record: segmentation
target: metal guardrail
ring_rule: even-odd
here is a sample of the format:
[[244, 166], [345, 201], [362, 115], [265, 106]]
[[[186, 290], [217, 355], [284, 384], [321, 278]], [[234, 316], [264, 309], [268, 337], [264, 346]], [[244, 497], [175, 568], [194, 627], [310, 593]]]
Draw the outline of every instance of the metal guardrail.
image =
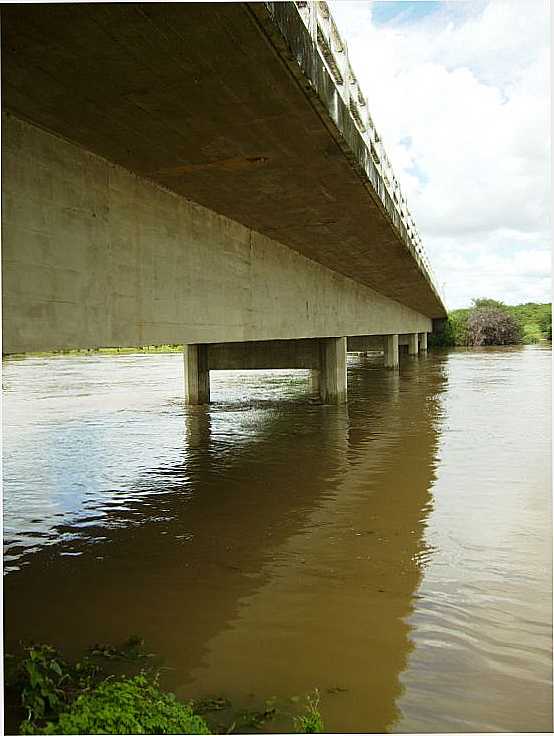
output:
[[313, 45], [318, 51], [328, 71], [334, 80], [339, 95], [350, 112], [358, 130], [366, 145], [379, 176], [372, 183], [382, 202], [395, 224], [405, 237], [416, 262], [427, 274], [436, 292], [445, 302], [420, 236], [385, 150], [380, 136], [376, 129], [368, 108], [367, 102], [349, 62], [347, 45], [340, 35], [326, 1], [305, 0], [294, 2], [299, 14], [311, 37]]

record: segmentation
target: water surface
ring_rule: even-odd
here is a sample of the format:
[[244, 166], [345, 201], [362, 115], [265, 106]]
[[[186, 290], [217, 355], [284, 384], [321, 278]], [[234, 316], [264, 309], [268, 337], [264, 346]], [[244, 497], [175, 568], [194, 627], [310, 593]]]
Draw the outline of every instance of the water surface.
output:
[[4, 361], [4, 440], [5, 646], [14, 650], [21, 640], [49, 641], [75, 657], [93, 642], [118, 642], [137, 632], [165, 659], [164, 683], [183, 698], [218, 693], [249, 707], [273, 695], [284, 698], [318, 689], [327, 730], [368, 732], [547, 731], [552, 727], [550, 350], [535, 346], [431, 353], [414, 360], [403, 355], [399, 375], [382, 369], [382, 358], [349, 357], [349, 404], [344, 407], [321, 406], [309, 395], [307, 371], [212, 372], [212, 405], [186, 408], [182, 399], [182, 358], [177, 354], [36, 358]]

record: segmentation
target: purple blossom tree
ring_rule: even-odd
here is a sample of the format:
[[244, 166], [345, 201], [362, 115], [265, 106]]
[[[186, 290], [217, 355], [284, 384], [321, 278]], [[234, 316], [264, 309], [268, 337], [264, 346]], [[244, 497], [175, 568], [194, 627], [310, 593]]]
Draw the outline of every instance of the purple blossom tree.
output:
[[520, 327], [513, 317], [506, 311], [500, 308], [487, 307], [474, 309], [469, 315], [467, 325], [468, 344], [472, 346], [502, 345], [522, 343], [522, 336]]

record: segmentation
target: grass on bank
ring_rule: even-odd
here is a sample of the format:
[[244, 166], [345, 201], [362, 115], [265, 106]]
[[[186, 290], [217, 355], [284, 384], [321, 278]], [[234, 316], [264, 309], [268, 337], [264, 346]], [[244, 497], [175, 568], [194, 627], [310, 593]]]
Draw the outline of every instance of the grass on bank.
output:
[[142, 353], [171, 353], [182, 352], [184, 347], [182, 344], [162, 344], [160, 345], [153, 345], [130, 347], [102, 347], [83, 349], [71, 349], [51, 351], [16, 353], [7, 353], [3, 356], [12, 359], [19, 359], [31, 357], [75, 356], [94, 355], [112, 355]]
[[[477, 344], [531, 344], [552, 340], [552, 323], [551, 304], [528, 303], [517, 305], [508, 305], [492, 299], [481, 298], [473, 300], [472, 307], [454, 310], [449, 313], [448, 318], [441, 331], [432, 335], [429, 344], [437, 346], [465, 346]], [[502, 339], [495, 338], [494, 322], [504, 315], [512, 324], [507, 338]], [[479, 317], [482, 323], [490, 321], [490, 341], [475, 343], [475, 326], [479, 321]]]
[[[120, 647], [94, 645], [87, 655], [75, 663], [66, 662], [54, 648], [46, 644], [28, 646], [20, 658], [6, 655], [5, 678], [7, 702], [20, 713], [19, 734], [199, 734], [268, 731], [268, 724], [277, 717], [287, 716], [298, 733], [319, 733], [325, 729], [319, 708], [319, 691], [308, 696], [300, 713], [292, 714], [278, 708], [275, 699], [267, 701], [263, 710], [233, 710], [231, 702], [224, 698], [209, 698], [181, 703], [172, 693], [160, 689], [159, 673], [142, 669], [138, 674], [107, 674], [99, 662], [123, 663], [127, 670], [151, 657], [142, 650], [143, 641], [134, 636]], [[301, 698], [292, 696], [290, 703], [302, 702]], [[226, 721], [221, 723], [221, 713], [225, 711]]]

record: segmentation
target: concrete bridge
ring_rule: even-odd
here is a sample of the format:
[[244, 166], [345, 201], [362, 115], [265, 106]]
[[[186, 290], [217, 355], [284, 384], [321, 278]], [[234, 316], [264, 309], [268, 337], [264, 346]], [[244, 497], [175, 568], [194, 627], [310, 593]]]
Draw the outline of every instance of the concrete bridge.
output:
[[186, 397], [191, 404], [209, 401], [209, 370], [237, 368], [309, 368], [323, 402], [346, 401], [346, 350], [383, 349], [387, 367], [397, 368], [399, 344], [407, 343], [412, 356], [424, 348], [434, 320], [446, 315], [420, 240], [326, 2], [252, 3], [154, 3], [10, 5], [2, 6], [2, 151], [3, 353], [148, 344], [184, 343]]

